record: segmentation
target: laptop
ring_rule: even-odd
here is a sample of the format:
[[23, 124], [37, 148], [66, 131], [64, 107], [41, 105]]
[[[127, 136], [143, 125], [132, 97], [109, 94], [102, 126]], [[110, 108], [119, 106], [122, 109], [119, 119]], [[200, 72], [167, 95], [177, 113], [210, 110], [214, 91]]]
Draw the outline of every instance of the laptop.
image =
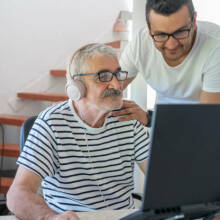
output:
[[160, 104], [155, 107], [152, 124], [151, 137], [151, 150], [145, 176], [145, 180], [144, 193], [142, 201], [142, 206], [140, 210], [128, 216], [122, 218], [122, 220], [167, 219], [192, 219], [210, 215], [220, 210], [220, 105], [185, 104], [187, 105], [177, 104]]

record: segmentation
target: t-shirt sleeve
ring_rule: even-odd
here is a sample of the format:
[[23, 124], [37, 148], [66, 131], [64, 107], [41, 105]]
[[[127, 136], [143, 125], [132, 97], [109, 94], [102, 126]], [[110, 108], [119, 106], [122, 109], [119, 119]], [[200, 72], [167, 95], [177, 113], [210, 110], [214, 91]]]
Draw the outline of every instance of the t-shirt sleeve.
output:
[[203, 84], [203, 85], [202, 89], [207, 92], [220, 92], [220, 46], [219, 46], [209, 55], [206, 63], [204, 67]]
[[58, 167], [58, 159], [56, 151], [57, 145], [56, 140], [52, 131], [49, 125], [43, 119], [37, 118], [31, 130], [30, 131], [21, 154], [16, 163], [28, 169], [37, 174], [43, 179], [48, 176], [50, 176], [54, 175]]
[[120, 65], [123, 71], [128, 71], [128, 78], [131, 78], [136, 76], [138, 72], [138, 69], [136, 68], [135, 61], [135, 52], [134, 48], [135, 40], [130, 42], [129, 42], [123, 51], [120, 58]]
[[147, 130], [146, 131], [144, 127], [139, 121], [135, 121], [134, 128], [134, 137], [135, 155], [135, 161], [139, 163], [144, 161], [145, 160], [149, 157], [149, 140], [150, 142], [149, 134]]

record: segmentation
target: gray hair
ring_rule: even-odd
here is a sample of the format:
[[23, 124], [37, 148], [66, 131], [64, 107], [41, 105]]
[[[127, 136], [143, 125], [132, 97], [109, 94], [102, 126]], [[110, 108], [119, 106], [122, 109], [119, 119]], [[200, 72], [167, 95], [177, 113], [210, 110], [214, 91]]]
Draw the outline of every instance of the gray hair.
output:
[[[67, 84], [71, 83], [72, 79], [72, 76], [79, 74], [88, 73], [90, 67], [88, 61], [90, 59], [103, 56], [108, 56], [113, 58], [118, 59], [118, 55], [117, 50], [108, 45], [97, 43], [91, 43], [93, 44], [89, 44], [78, 49], [71, 57], [68, 62], [66, 74]], [[83, 80], [82, 77], [80, 77], [76, 79]]]

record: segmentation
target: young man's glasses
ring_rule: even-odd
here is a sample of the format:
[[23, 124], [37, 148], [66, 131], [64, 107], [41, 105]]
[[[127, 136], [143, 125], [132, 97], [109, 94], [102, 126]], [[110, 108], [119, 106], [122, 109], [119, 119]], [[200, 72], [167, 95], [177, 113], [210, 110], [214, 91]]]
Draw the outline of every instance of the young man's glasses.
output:
[[168, 41], [168, 39], [172, 36], [174, 39], [179, 40], [183, 39], [188, 38], [190, 32], [193, 24], [193, 23], [192, 21], [190, 28], [186, 29], [178, 30], [173, 33], [170, 34], [166, 33], [152, 34], [151, 36], [154, 40], [156, 42], [164, 42]]
[[99, 81], [104, 82], [110, 82], [113, 78], [114, 75], [116, 77], [118, 81], [123, 81], [127, 79], [128, 72], [126, 71], [119, 70], [113, 73], [107, 70], [103, 70], [97, 73], [91, 73], [79, 74], [73, 75], [73, 78], [78, 76], [82, 76], [97, 75], [99, 79]]

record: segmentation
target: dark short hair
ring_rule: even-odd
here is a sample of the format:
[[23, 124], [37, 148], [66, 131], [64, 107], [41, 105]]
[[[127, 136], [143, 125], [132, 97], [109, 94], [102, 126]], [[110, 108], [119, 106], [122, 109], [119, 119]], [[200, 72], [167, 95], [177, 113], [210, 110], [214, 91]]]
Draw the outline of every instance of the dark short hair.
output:
[[194, 12], [195, 11], [194, 6], [192, 0], [147, 0], [146, 5], [146, 20], [148, 23], [148, 25], [150, 25], [150, 21], [149, 17], [150, 11], [151, 9], [155, 11], [157, 13], [166, 16], [168, 16], [178, 11], [181, 7], [185, 5], [188, 7], [191, 19], [193, 22]]

